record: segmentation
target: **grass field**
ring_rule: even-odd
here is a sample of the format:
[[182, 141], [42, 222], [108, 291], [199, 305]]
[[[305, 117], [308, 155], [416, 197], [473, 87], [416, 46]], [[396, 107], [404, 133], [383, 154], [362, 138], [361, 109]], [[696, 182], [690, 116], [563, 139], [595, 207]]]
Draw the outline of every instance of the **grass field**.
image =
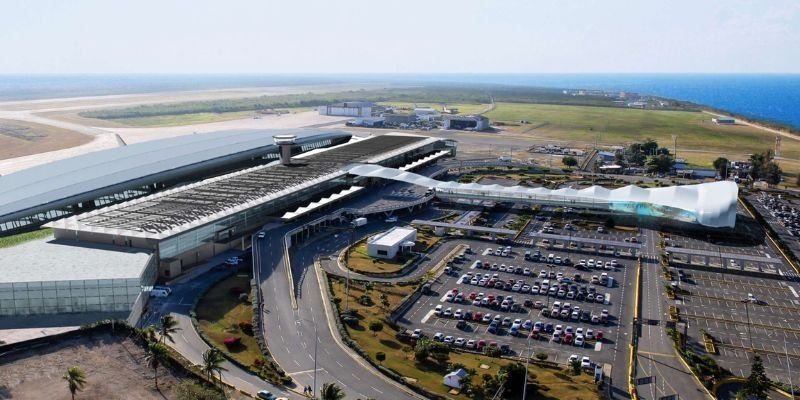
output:
[[[130, 127], [157, 127], [178, 126], [199, 124], [232, 120], [250, 118], [258, 115], [252, 111], [238, 111], [236, 112], [212, 113], [195, 113], [175, 115], [170, 115], [128, 118], [117, 118], [108, 120]], [[286, 109], [293, 113], [311, 111], [314, 107], [300, 107]], [[266, 115], [261, 115], [260, 118], [269, 118], [272, 116]]]
[[[383, 365], [404, 377], [414, 379], [418, 385], [435, 392], [446, 393], [448, 389], [442, 382], [443, 377], [448, 371], [435, 362], [420, 363], [414, 360], [414, 352], [407, 345], [396, 340], [395, 331], [387, 326], [375, 335], [365, 327], [372, 319], [386, 319], [387, 311], [380, 307], [380, 293], [386, 294], [389, 302], [389, 309], [393, 308], [408, 294], [413, 290], [413, 286], [375, 286], [368, 294], [362, 284], [350, 282], [350, 307], [356, 310], [362, 319], [356, 327], [348, 327], [348, 334], [369, 354], [373, 356], [378, 352], [383, 352], [387, 355]], [[539, 393], [537, 398], [545, 399], [576, 400], [581, 399], [586, 400], [599, 398], [591, 375], [570, 376], [557, 369], [543, 368], [532, 364], [529, 369], [531, 379], [546, 387]], [[512, 362], [506, 359], [494, 358], [471, 353], [451, 352], [448, 363], [461, 363], [467, 368], [476, 370], [476, 376], [472, 381], [479, 386], [483, 373], [495, 375], [502, 366]], [[334, 296], [345, 299], [345, 284], [334, 280], [332, 285]], [[369, 295], [377, 305], [365, 306], [358, 303], [358, 299], [365, 294]], [[469, 398], [465, 395], [449, 395], [453, 399], [465, 400]], [[486, 369], [480, 368], [481, 364], [489, 367]]]
[[[672, 148], [672, 134], [678, 135], [678, 157], [686, 159], [693, 166], [710, 167], [712, 161], [719, 156], [725, 156], [730, 159], [745, 159], [752, 153], [774, 148], [775, 134], [744, 125], [722, 126], [713, 123], [710, 115], [697, 112], [641, 110], [603, 107], [565, 106], [534, 104], [498, 103], [496, 109], [486, 114], [491, 119], [497, 121], [510, 121], [529, 120], [530, 124], [506, 127], [510, 133], [533, 139], [545, 139], [562, 141], [578, 146], [592, 144], [596, 140], [605, 145], [622, 145], [652, 137], [665, 147]], [[781, 156], [800, 160], [800, 141], [782, 138]], [[780, 163], [784, 171], [800, 172], [800, 163], [787, 160]]]
[[[440, 112], [442, 108], [442, 103], [433, 103], [419, 102], [415, 103], [411, 102], [389, 102], [382, 102], [377, 104], [388, 106], [390, 105], [396, 108], [403, 108], [412, 109], [416, 103], [416, 107], [430, 107]], [[459, 110], [458, 115], [462, 115], [480, 113], [489, 107], [489, 104], [465, 104], [461, 103], [459, 104], [445, 104], [451, 108], [456, 108]]]
[[[252, 321], [252, 307], [250, 303], [239, 301], [238, 295], [231, 292], [232, 288], [241, 288], [248, 294], [250, 290], [250, 277], [234, 275], [221, 281], [215, 285], [199, 300], [196, 310], [197, 319], [204, 334], [212, 341], [214, 345], [245, 365], [253, 365], [254, 361], [263, 357], [254, 336], [243, 333], [237, 325], [240, 321]], [[241, 345], [233, 349], [227, 349], [224, 343], [224, 338], [235, 336], [241, 338]]]
[[38, 230], [4, 237], [0, 237], [0, 248], [12, 247], [28, 241], [44, 238], [52, 235], [52, 230], [48, 228]]
[[[354, 246], [349, 251], [349, 255], [348, 266], [353, 270], [358, 272], [377, 273], [394, 273], [400, 271], [406, 262], [396, 259], [388, 260], [386, 259], [374, 258], [368, 255], [366, 242], [362, 241]], [[425, 252], [432, 246], [440, 240], [440, 238], [427, 232], [421, 231], [417, 235], [417, 240], [412, 250], [419, 253]]]

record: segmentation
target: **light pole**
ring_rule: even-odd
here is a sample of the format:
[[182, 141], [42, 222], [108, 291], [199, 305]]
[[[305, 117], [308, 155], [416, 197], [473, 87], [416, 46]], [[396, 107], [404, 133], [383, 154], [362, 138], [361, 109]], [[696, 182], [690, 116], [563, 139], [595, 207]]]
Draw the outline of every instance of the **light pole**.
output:
[[531, 356], [530, 351], [530, 340], [531, 338], [529, 333], [527, 340], [526, 349], [525, 377], [523, 386], [522, 399], [525, 400], [526, 398], [527, 387], [528, 377], [528, 368], [530, 356]]
[[753, 349], [752, 337], [750, 329], [749, 306], [748, 308], [749, 299], [746, 299], [741, 301], [745, 306], [747, 323], [747, 327], [749, 343], [751, 351], [755, 351]]
[[317, 386], [317, 351], [318, 337], [316, 320], [314, 320], [315, 335], [314, 356], [314, 372], [313, 383], [312, 398], [316, 398], [315, 394]]
[[788, 352], [785, 331], [784, 333], [784, 346], [785, 354], [787, 361], [788, 378], [789, 378], [790, 390], [793, 400], [794, 398], [794, 391], [791, 373], [791, 364]]

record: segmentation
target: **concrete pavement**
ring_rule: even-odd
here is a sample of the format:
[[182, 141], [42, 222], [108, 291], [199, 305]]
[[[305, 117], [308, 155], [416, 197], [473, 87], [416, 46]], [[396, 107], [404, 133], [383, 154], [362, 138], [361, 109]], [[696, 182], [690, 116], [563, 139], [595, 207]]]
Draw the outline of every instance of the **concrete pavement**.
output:
[[661, 268], [658, 262], [660, 238], [657, 231], [642, 228], [642, 236], [644, 243], [642, 250], [641, 317], [641, 333], [639, 337], [636, 365], [636, 379], [653, 377], [652, 382], [636, 386], [638, 398], [655, 400], [670, 395], [679, 395], [680, 399], [695, 400], [706, 400], [707, 396], [694, 377], [679, 360], [670, 337], [666, 333], [669, 303], [661, 276]]

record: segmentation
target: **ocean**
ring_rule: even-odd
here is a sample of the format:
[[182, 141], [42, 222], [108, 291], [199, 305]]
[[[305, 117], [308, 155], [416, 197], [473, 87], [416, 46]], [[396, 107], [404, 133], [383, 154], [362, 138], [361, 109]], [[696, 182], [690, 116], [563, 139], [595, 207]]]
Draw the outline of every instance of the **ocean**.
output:
[[785, 124], [800, 129], [800, 74], [435, 74], [405, 75], [390, 74], [346, 75], [156, 75], [105, 75], [0, 75], [0, 101], [6, 101], [169, 91], [232, 88], [236, 87], [334, 83], [341, 82], [422, 83], [447, 83], [492, 84], [577, 89], [599, 89], [613, 91], [619, 90], [694, 102], [754, 118]]

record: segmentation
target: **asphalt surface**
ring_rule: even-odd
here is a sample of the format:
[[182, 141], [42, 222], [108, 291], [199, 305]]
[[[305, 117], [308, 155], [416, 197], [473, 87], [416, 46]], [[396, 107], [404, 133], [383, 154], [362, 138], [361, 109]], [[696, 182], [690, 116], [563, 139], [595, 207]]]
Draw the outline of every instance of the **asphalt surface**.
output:
[[[221, 279], [226, 273], [218, 271], [209, 271], [188, 281], [171, 285], [172, 293], [168, 298], [152, 298], [149, 304], [150, 311], [143, 320], [142, 325], [146, 326], [152, 324], [157, 325], [161, 316], [171, 314], [178, 321], [180, 330], [174, 337], [174, 343], [166, 342], [193, 364], [202, 364], [202, 354], [210, 348], [202, 339], [195, 330], [189, 315], [194, 300], [199, 292]], [[223, 381], [254, 396], [260, 390], [270, 390], [274, 395], [295, 399], [302, 399], [303, 397], [285, 389], [271, 384], [232, 363], [226, 361], [221, 365], [227, 370], [222, 373]], [[227, 253], [211, 260], [221, 262], [231, 254]]]
[[691, 374], [678, 359], [671, 339], [667, 334], [665, 325], [668, 320], [668, 303], [660, 266], [656, 260], [659, 253], [659, 237], [657, 231], [642, 229], [643, 249], [641, 296], [641, 333], [639, 338], [636, 365], [636, 378], [654, 377], [651, 383], [636, 386], [639, 399], [656, 399], [666, 396], [678, 394], [681, 399], [692, 399], [703, 400], [707, 397]]
[[264, 300], [264, 313], [265, 339], [274, 359], [300, 386], [314, 386], [316, 374], [316, 389], [328, 382], [335, 382], [341, 386], [350, 398], [380, 398], [392, 399], [415, 398], [397, 384], [380, 375], [374, 373], [365, 361], [344, 350], [336, 341], [322, 299], [324, 291], [315, 272], [314, 260], [321, 248], [327, 245], [325, 241], [319, 241], [294, 249], [291, 263], [296, 287], [297, 309], [292, 308], [289, 290], [289, 278], [284, 265], [283, 235], [289, 227], [283, 227], [269, 232], [266, 238], [259, 241], [258, 245], [261, 252], [259, 269]]

